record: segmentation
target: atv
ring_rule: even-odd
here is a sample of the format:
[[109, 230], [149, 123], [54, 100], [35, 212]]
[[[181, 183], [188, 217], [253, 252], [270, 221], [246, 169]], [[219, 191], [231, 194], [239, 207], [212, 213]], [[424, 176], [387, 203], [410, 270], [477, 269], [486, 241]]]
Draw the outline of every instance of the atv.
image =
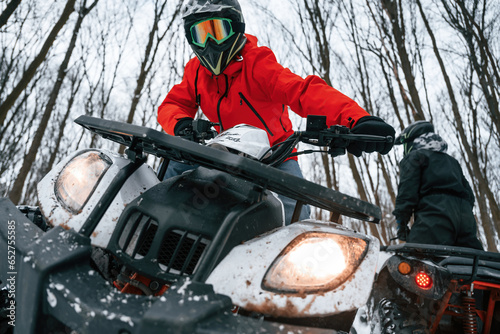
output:
[[[436, 332], [451, 313], [460, 314], [467, 324], [478, 314], [485, 334], [496, 328], [495, 307], [500, 259], [497, 254], [447, 247], [413, 245], [381, 247], [378, 239], [352, 230], [336, 222], [342, 216], [374, 223], [380, 223], [381, 210], [374, 205], [283, 172], [275, 167], [291, 156], [312, 151], [295, 152], [294, 148], [299, 142], [327, 148], [332, 157], [343, 153], [351, 140], [389, 141], [393, 138], [350, 134], [348, 129], [340, 126], [327, 127], [325, 117], [309, 116], [306, 130], [297, 132], [286, 141], [271, 148], [259, 129], [243, 125], [217, 135], [206, 121], [196, 120], [188, 140], [143, 127], [81, 115], [75, 122], [96, 134], [127, 147], [126, 156], [102, 149], [85, 149], [72, 154], [62, 161], [41, 180], [38, 186], [39, 207], [16, 207], [7, 199], [0, 199], [0, 254], [5, 260], [0, 261], [0, 333], [197, 333], [417, 333]], [[331, 212], [332, 221], [299, 220], [301, 209], [305, 204]], [[162, 180], [169, 161], [192, 164], [195, 168], [180, 175]], [[291, 224], [285, 226], [283, 206], [276, 194], [284, 195], [297, 201]], [[474, 299], [487, 287], [477, 308], [458, 309], [454, 302], [470, 306], [472, 301], [461, 298], [463, 293]], [[157, 172], [148, 166], [148, 155], [163, 159], [162, 168]]]

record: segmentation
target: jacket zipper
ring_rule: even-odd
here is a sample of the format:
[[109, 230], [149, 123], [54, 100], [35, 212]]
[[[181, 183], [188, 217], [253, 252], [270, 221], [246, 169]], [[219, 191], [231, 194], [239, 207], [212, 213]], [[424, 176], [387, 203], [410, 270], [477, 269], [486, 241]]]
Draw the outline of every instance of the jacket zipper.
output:
[[267, 131], [271, 136], [275, 136], [274, 135], [268, 127], [264, 120], [261, 116], [255, 109], [241, 92], [239, 92], [240, 97], [251, 110], [259, 119], [262, 123]]
[[[224, 74], [226, 83], [226, 88], [224, 93], [220, 98], [217, 105], [217, 114], [219, 122], [220, 130], [220, 132], [221, 134], [224, 130], [221, 118], [220, 111], [220, 106], [223, 99], [223, 98], [227, 96], [229, 87], [228, 86], [228, 79], [227, 75]], [[217, 81], [217, 88], [218, 86], [218, 77], [216, 77]]]
[[283, 130], [285, 131], [283, 132], [287, 132], [287, 131], [284, 126], [282, 122], [282, 117], [285, 111], [285, 106], [283, 103], [282, 108], [282, 115], [279, 120]]

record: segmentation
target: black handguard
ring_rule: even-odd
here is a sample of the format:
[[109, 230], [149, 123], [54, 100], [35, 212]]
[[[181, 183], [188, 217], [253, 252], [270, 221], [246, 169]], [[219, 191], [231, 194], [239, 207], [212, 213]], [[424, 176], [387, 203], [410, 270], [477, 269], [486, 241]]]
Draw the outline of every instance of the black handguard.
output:
[[192, 122], [193, 124], [193, 119], [188, 117], [178, 120], [174, 128], [174, 134], [175, 136], [179, 136], [189, 140], [193, 140], [193, 127]]
[[177, 123], [174, 129], [174, 134], [188, 140], [198, 142], [202, 142], [205, 140], [214, 138], [218, 133], [211, 127], [218, 124], [205, 120], [194, 120], [191, 118], [181, 118]]
[[[395, 131], [393, 127], [378, 117], [374, 116], [365, 116], [358, 120], [355, 126], [351, 129], [351, 133], [356, 134], [363, 134], [395, 137]], [[347, 148], [348, 152], [358, 157], [364, 152], [370, 153], [375, 151], [381, 154], [387, 154], [392, 148], [394, 144], [394, 141], [378, 142], [374, 142], [352, 141]]]
[[[361, 123], [368, 123], [368, 126], [359, 127], [356, 132], [344, 126], [338, 125], [327, 126], [325, 115], [308, 115], [306, 131], [296, 131], [294, 135], [290, 138], [294, 137], [299, 141], [316, 146], [329, 147], [328, 153], [333, 157], [345, 154], [346, 150], [360, 157], [362, 151], [372, 152], [376, 150], [383, 153], [393, 147], [395, 130], [377, 117], [370, 116], [363, 118]], [[376, 131], [370, 130], [371, 127], [370, 122], [374, 122], [381, 123], [385, 129]], [[302, 151], [290, 155], [296, 155], [313, 152], [315, 151]], [[288, 146], [297, 144], [289, 141]]]
[[217, 131], [216, 131], [211, 127], [218, 125], [218, 123], [213, 123], [209, 121], [200, 119], [201, 120], [194, 120], [192, 123], [192, 130], [194, 134], [194, 140], [197, 142], [204, 142], [204, 140], [212, 139], [213, 138], [218, 135]]

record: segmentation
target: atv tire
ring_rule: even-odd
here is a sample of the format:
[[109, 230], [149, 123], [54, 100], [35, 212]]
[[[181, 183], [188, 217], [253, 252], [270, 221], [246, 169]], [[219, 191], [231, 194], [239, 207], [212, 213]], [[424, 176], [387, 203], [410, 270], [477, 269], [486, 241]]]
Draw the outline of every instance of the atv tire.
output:
[[427, 323], [424, 318], [420, 316], [418, 308], [403, 301], [391, 300], [387, 299], [383, 299], [379, 302], [378, 309], [380, 320], [381, 334], [428, 334], [429, 332], [427, 327]]

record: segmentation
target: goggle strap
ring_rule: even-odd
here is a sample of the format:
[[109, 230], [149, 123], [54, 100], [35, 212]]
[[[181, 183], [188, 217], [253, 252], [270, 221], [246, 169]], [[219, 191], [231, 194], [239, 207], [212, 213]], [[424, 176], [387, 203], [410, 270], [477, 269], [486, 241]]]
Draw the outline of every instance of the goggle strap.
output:
[[232, 27], [234, 32], [241, 33], [243, 33], [245, 30], [245, 23], [241, 22], [237, 22], [233, 21], [234, 22], [231, 22]]

